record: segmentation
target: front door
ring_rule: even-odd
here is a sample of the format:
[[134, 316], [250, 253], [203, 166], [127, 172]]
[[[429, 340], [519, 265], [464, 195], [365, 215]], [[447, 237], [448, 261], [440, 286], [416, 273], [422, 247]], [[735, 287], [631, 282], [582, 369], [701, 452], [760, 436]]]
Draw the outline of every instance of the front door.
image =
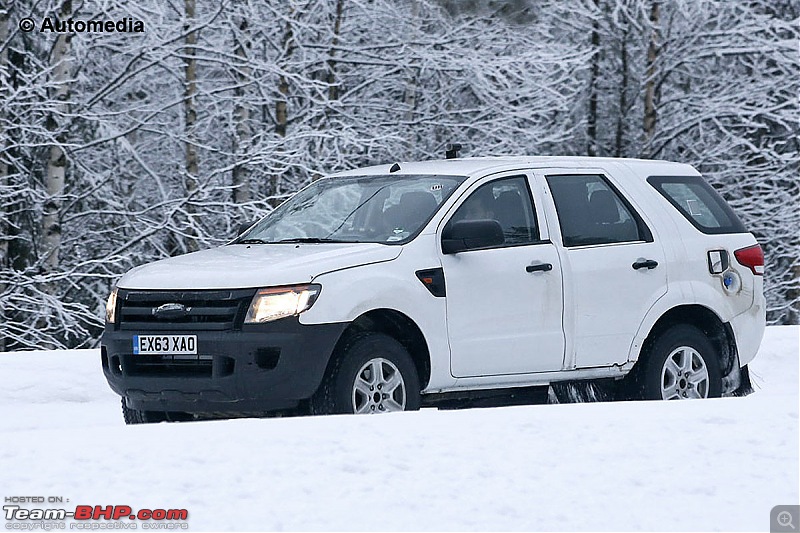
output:
[[484, 180], [471, 188], [442, 226], [461, 220], [489, 219], [498, 221], [503, 230], [505, 242], [495, 247], [469, 250], [453, 254], [442, 254], [441, 260], [445, 276], [448, 333], [451, 352], [451, 372], [454, 377], [471, 377], [516, 374], [562, 370], [564, 356], [564, 338], [561, 321], [563, 308], [561, 268], [557, 251], [540, 224], [542, 213], [537, 214], [532, 201], [528, 176], [517, 174], [509, 176]]

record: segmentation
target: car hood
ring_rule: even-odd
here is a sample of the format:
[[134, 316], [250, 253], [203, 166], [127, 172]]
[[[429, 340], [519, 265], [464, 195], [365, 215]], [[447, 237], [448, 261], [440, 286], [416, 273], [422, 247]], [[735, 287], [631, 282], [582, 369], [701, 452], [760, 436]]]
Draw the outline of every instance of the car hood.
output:
[[119, 280], [118, 287], [128, 289], [225, 289], [273, 286], [309, 282], [319, 275], [329, 272], [374, 263], [389, 261], [399, 256], [402, 247], [370, 243], [325, 243], [312, 244], [228, 245], [161, 260], [132, 269]]

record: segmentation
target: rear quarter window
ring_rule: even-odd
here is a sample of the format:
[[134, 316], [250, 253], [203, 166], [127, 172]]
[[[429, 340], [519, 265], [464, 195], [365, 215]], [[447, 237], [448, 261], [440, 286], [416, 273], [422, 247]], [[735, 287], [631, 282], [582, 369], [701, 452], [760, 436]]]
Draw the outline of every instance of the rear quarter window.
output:
[[651, 176], [646, 180], [679, 211], [699, 231], [708, 234], [747, 233], [746, 229], [741, 221], [721, 196], [704, 180], [698, 176]]

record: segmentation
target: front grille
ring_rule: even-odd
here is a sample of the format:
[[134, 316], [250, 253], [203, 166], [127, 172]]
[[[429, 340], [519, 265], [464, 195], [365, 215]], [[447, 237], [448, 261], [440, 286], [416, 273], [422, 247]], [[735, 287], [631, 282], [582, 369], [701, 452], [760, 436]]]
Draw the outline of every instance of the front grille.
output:
[[[252, 299], [255, 294], [255, 289], [232, 290], [175, 291], [145, 291], [120, 289], [118, 297], [119, 329], [125, 330], [150, 331], [193, 331], [224, 330], [239, 329]], [[157, 313], [158, 308], [167, 304], [181, 304], [186, 311]]]

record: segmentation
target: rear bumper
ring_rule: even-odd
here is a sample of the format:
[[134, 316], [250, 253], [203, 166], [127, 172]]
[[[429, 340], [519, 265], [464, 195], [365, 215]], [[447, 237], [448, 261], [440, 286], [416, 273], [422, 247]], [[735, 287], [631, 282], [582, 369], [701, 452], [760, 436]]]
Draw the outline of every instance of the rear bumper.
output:
[[[263, 412], [294, 407], [300, 401], [311, 397], [320, 384], [336, 343], [348, 323], [301, 325], [296, 316], [265, 324], [243, 326], [241, 330], [217, 331], [141, 331], [119, 330], [107, 326], [102, 338], [101, 355], [104, 374], [113, 391], [127, 399], [128, 406], [137, 410], [176, 411], [195, 413], [224, 413]], [[145, 356], [133, 354], [133, 336], [137, 334], [192, 334], [197, 336], [198, 357], [184, 357], [176, 360], [168, 356]]]
[[746, 365], [754, 359], [760, 347], [765, 330], [766, 324], [766, 304], [765, 297], [761, 294], [757, 293], [754, 298], [754, 303], [747, 311], [738, 315], [730, 320], [736, 343], [740, 366]]

